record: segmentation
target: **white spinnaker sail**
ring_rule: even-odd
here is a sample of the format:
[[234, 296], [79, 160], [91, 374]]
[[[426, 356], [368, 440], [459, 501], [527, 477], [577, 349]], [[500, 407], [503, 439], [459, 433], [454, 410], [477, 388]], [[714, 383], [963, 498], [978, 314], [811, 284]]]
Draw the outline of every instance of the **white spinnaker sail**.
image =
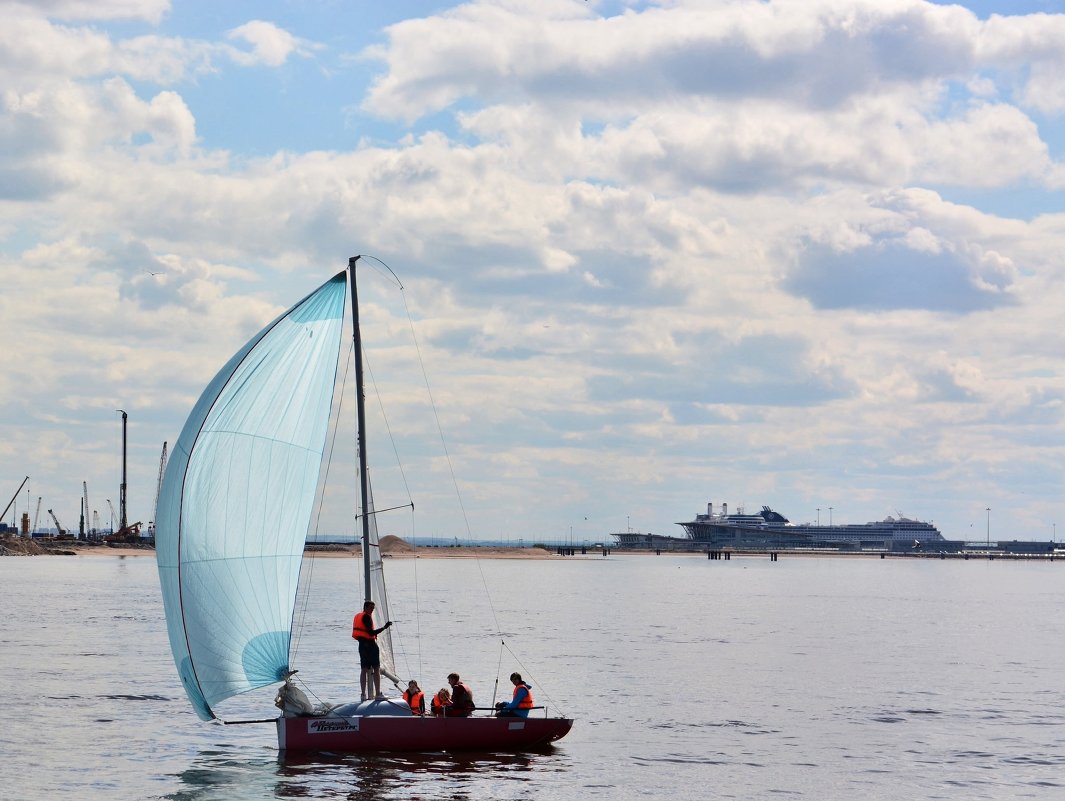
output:
[[347, 280], [341, 272], [257, 334], [222, 368], [195, 405], [168, 461], [159, 500], [156, 552], [169, 636], [178, 672], [192, 705], [203, 719], [215, 718], [211, 706], [230, 696], [283, 679], [288, 669], [290, 630], [298, 578], [325, 445], [343, 327]]

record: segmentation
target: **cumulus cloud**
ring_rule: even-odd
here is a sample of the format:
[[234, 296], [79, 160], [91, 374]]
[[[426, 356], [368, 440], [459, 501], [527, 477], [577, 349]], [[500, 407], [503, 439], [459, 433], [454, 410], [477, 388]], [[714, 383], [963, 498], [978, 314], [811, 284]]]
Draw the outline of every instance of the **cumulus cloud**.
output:
[[171, 7], [171, 0], [5, 0], [0, 7], [15, 8], [29, 6], [51, 18], [76, 21], [103, 20], [143, 20], [153, 24], [158, 23]]
[[[397, 266], [408, 284], [426, 351], [447, 368], [441, 391], [466, 454], [490, 472], [552, 476], [560, 492], [575, 478], [563, 465], [601, 465], [603, 453], [664, 465], [664, 477], [732, 471], [756, 483], [769, 467], [797, 501], [827, 474], [791, 476], [777, 465], [820, 459], [927, 476], [959, 467], [990, 418], [1050, 427], [1061, 411], [1060, 355], [1038, 334], [1059, 324], [1064, 216], [981, 211], [966, 193], [1029, 190], [1046, 210], [1064, 174], [1042, 116], [1057, 109], [1053, 18], [979, 18], [963, 8], [908, 0], [638, 4], [605, 19], [591, 2], [470, 2], [388, 28], [372, 55], [362, 113], [418, 122], [415, 128], [376, 127], [364, 140], [326, 150], [222, 150], [198, 138], [211, 109], [189, 88], [191, 80], [248, 80], [296, 58], [336, 55], [270, 22], [256, 20], [200, 41], [158, 30], [142, 37], [22, 7], [0, 34], [0, 191], [4, 196], [0, 266], [10, 278], [0, 309], [32, 364], [50, 363], [79, 390], [58, 392], [35, 370], [15, 364], [9, 380], [50, 401], [48, 418], [67, 420], [91, 402], [113, 410], [110, 386], [133, 386], [161, 410], [155, 431], [168, 435], [203, 381], [251, 333], [342, 263], [353, 247]], [[389, 339], [406, 321], [376, 300], [367, 311], [397, 363], [414, 357]], [[76, 353], [35, 324], [56, 307], [95, 310], [88, 318], [63, 315], [54, 324]], [[925, 445], [899, 461], [898, 430]], [[323, 119], [352, 100], [332, 93], [319, 109]]]
[[227, 37], [231, 40], [242, 40], [253, 47], [251, 54], [240, 51], [236, 52], [233, 57], [237, 62], [245, 65], [262, 64], [269, 66], [279, 66], [285, 63], [291, 55], [307, 56], [311, 49], [310, 44], [269, 22], [258, 20], [253, 20], [229, 31]]
[[822, 108], [843, 103], [856, 95], [887, 90], [898, 84], [957, 77], [972, 68], [979, 23], [972, 13], [958, 6], [943, 7], [912, 0], [838, 2], [818, 0], [806, 3], [678, 3], [668, 8], [653, 7], [605, 19], [570, 3], [542, 3], [534, 15], [513, 3], [472, 2], [431, 20], [409, 20], [389, 27], [390, 46], [368, 49], [368, 55], [385, 60], [388, 70], [368, 94], [367, 108], [408, 120], [438, 110], [469, 94], [482, 98], [554, 94], [563, 102], [580, 96], [595, 113], [613, 117], [658, 97], [772, 97]]
[[[910, 1], [842, 3], [685, 3], [602, 19], [570, 4], [548, 4], [532, 15], [512, 4], [470, 3], [431, 19], [406, 21], [390, 28], [391, 45], [368, 50], [388, 67], [367, 96], [366, 109], [410, 120], [474, 96], [488, 107], [459, 116], [470, 131], [528, 151], [531, 162], [560, 173], [583, 169], [598, 180], [635, 181], [671, 192], [693, 183], [739, 192], [831, 181], [902, 185], [913, 181], [982, 188], [1029, 182], [1060, 186], [1064, 169], [1051, 158], [1035, 123], [1017, 106], [984, 99], [1038, 82], [1038, 67], [1025, 77], [1015, 70], [1020, 44], [1034, 35], [1028, 20], [980, 22], [968, 9]], [[1037, 47], [1034, 60], [1059, 75], [1054, 49]], [[972, 92], [972, 103], [943, 104], [945, 94]]]
[[116, 74], [132, 79], [170, 85], [219, 71], [221, 64], [280, 66], [292, 55], [309, 56], [318, 46], [314, 43], [298, 38], [269, 22], [252, 21], [230, 31], [227, 38], [248, 43], [253, 47], [248, 51], [227, 43], [152, 34], [136, 36], [114, 41], [105, 33], [90, 27], [58, 24], [36, 9], [15, 5], [0, 28], [0, 73], [8, 85], [30, 82], [38, 85], [48, 81], [105, 77]]
[[998, 307], [1013, 302], [1002, 290], [1007, 288], [1001, 279], [996, 285], [984, 280], [965, 257], [948, 249], [933, 251], [908, 247], [903, 240], [878, 241], [867, 247], [843, 252], [815, 245], [808, 246], [785, 286], [806, 297], [818, 308], [855, 308], [872, 310], [917, 309], [963, 313]]

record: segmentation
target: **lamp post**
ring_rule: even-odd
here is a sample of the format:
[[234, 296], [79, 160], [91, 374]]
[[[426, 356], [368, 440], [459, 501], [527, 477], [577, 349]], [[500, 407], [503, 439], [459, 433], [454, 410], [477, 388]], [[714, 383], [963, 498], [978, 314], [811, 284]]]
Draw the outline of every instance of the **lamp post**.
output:
[[829, 524], [830, 528], [833, 525], [832, 520], [832, 515], [833, 507], [829, 506]]
[[987, 547], [989, 551], [990, 549], [990, 507], [986, 507], [987, 519], [986, 530], [987, 542]]
[[820, 507], [817, 507], [817, 524], [819, 527], [820, 523], [820, 511], [821, 511]]

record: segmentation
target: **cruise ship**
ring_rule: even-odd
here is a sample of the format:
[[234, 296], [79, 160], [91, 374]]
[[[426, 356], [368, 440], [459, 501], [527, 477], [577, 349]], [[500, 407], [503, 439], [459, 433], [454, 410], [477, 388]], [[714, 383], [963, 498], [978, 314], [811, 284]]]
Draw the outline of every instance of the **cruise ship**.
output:
[[758, 514], [747, 514], [742, 509], [730, 514], [726, 503], [716, 513], [713, 503], [708, 503], [706, 514], [697, 514], [694, 520], [677, 524], [684, 528], [688, 541], [702, 548], [764, 549], [817, 548], [840, 550], [903, 551], [917, 549], [945, 550], [956, 544], [947, 541], [933, 524], [900, 516], [861, 524], [824, 525], [807, 523], [794, 524], [781, 514], [764, 505]]

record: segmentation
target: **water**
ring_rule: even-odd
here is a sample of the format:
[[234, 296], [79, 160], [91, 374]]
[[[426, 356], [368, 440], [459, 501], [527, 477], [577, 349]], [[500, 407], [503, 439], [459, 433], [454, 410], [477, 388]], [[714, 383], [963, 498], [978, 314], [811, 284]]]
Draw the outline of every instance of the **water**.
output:
[[[1065, 796], [1065, 569], [1061, 563], [805, 558], [709, 560], [685, 556], [628, 556], [560, 561], [390, 560], [388, 567], [401, 673], [418, 677], [427, 693], [443, 686], [446, 673], [459, 669], [483, 705], [491, 700], [493, 679], [517, 669], [536, 681], [537, 699], [577, 719], [571, 735], [543, 754], [278, 758], [272, 725], [220, 726], [198, 722], [185, 701], [168, 651], [153, 559], [105, 556], [0, 558], [0, 674], [6, 679], [0, 797], [6, 801], [46, 799], [250, 799], [302, 797], [321, 799], [763, 799], [1057, 799]], [[358, 678], [349, 622], [360, 593], [348, 580], [359, 571], [352, 560], [314, 559], [312, 585], [316, 591], [304, 614], [297, 665], [322, 700], [349, 700]], [[240, 697], [220, 711], [229, 719], [270, 716], [271, 690]]]

